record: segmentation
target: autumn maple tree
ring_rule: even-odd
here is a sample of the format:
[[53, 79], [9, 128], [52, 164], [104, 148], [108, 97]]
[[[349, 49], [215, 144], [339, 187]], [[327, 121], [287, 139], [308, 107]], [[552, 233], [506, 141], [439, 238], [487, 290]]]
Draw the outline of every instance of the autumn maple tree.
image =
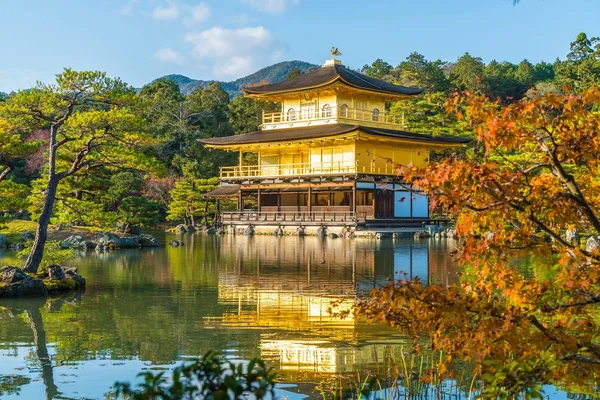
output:
[[507, 106], [468, 94], [451, 98], [447, 107], [472, 128], [475, 143], [464, 153], [431, 165], [426, 171], [406, 170], [406, 176], [431, 195], [432, 205], [455, 216], [458, 237], [456, 255], [463, 268], [459, 284], [451, 286], [425, 285], [418, 281], [401, 281], [373, 291], [369, 297], [358, 302], [357, 312], [368, 320], [387, 323], [414, 338], [416, 352], [425, 335], [434, 350], [442, 350], [444, 355], [438, 367], [440, 371], [449, 371], [454, 360], [467, 360], [474, 365], [486, 397], [538, 396], [543, 383], [578, 391], [593, 392], [600, 374], [600, 315], [597, 305], [600, 301], [600, 142], [600, 115], [594, 112], [600, 102], [600, 89], [593, 87], [579, 95], [560, 96], [553, 94], [526, 99]]

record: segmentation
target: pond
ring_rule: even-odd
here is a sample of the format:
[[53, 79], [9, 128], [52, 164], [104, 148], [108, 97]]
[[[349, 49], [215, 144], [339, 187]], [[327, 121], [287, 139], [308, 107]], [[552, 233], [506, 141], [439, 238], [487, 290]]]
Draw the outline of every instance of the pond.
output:
[[[377, 368], [387, 350], [409, 348], [408, 339], [390, 328], [331, 317], [328, 311], [333, 300], [338, 301], [341, 309], [350, 307], [358, 294], [406, 275], [432, 283], [450, 284], [457, 281], [457, 267], [449, 254], [454, 245], [453, 240], [420, 240], [319, 239], [314, 237], [220, 236], [186, 235], [184, 247], [117, 251], [109, 253], [88, 252], [72, 262], [89, 281], [85, 293], [57, 299], [21, 299], [0, 301], [0, 398], [104, 398], [115, 381], [134, 381], [139, 371], [171, 368], [179, 361], [202, 355], [212, 349], [222, 350], [228, 359], [241, 362], [259, 356], [280, 371], [284, 383], [278, 393], [288, 398], [320, 397], [313, 384], [333, 374]], [[2, 253], [3, 264], [15, 264], [13, 252]], [[170, 235], [160, 234], [162, 242], [172, 239]]]

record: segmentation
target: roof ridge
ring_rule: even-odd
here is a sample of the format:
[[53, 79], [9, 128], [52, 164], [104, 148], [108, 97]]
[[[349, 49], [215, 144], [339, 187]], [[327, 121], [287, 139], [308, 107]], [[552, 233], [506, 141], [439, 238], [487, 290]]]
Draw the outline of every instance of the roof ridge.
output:
[[[341, 67], [345, 68], [348, 72], [357, 78], [368, 84], [372, 85], [381, 90], [385, 90], [384, 88], [378, 85], [363, 78], [361, 75], [364, 75], [362, 74], [358, 73], [355, 71], [345, 67], [346, 66], [341, 65]], [[372, 79], [376, 82], [380, 80], [377, 79]], [[342, 79], [341, 75], [338, 74]]]

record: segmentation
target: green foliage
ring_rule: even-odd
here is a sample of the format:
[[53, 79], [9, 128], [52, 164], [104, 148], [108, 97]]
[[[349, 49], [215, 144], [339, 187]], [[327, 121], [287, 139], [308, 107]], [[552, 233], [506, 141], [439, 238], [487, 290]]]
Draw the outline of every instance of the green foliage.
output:
[[232, 135], [234, 132], [228, 120], [228, 112], [229, 96], [218, 83], [212, 83], [205, 88], [197, 88], [187, 96], [183, 96], [175, 83], [165, 80], [158, 80], [140, 90], [140, 97], [145, 105], [146, 118], [149, 122], [151, 134], [157, 141], [157, 146], [152, 150], [156, 156], [169, 170], [172, 175], [179, 176], [183, 175], [198, 178], [207, 178], [215, 176], [218, 172], [218, 168], [225, 162], [232, 161], [234, 157], [219, 150], [208, 149], [198, 143], [198, 139], [207, 137]]
[[578, 93], [589, 88], [593, 85], [597, 86], [600, 85], [600, 38], [596, 37], [588, 38], [585, 33], [580, 33], [577, 37], [575, 41], [571, 43], [569, 53], [565, 61], [557, 61], [555, 65], [557, 84], [561, 87], [565, 87], [575, 93]]
[[181, 221], [186, 224], [195, 225], [197, 217], [209, 217], [205, 213], [205, 211], [209, 213], [214, 210], [214, 199], [208, 200], [203, 197], [203, 194], [218, 187], [219, 183], [217, 178], [207, 179], [194, 180], [184, 179], [176, 182], [174, 188], [170, 193], [171, 197], [171, 202], [168, 209], [167, 219], [173, 221]]
[[124, 232], [128, 232], [131, 226], [146, 227], [151, 227], [157, 225], [164, 218], [161, 206], [157, 203], [140, 196], [131, 196], [124, 199], [119, 206], [116, 218], [117, 222], [121, 225]]
[[121, 397], [126, 399], [141, 400], [160, 399], [164, 400], [187, 399], [211, 399], [218, 400], [255, 398], [259, 400], [265, 398], [274, 398], [275, 376], [271, 369], [266, 367], [264, 361], [256, 359], [251, 360], [246, 366], [225, 361], [221, 355], [210, 352], [195, 362], [184, 364], [174, 369], [172, 379], [167, 379], [162, 372], [155, 374], [149, 371], [139, 374], [145, 381], [136, 389], [132, 388], [130, 384], [119, 382], [115, 384], [117, 398]]
[[140, 192], [142, 188], [142, 177], [138, 174], [127, 171], [122, 171], [110, 177], [110, 185], [107, 192], [107, 196], [111, 201], [115, 202]]
[[450, 75], [457, 88], [461, 90], [467, 90], [476, 93], [485, 93], [485, 87], [483, 81], [485, 66], [481, 58], [472, 56], [468, 53], [466, 53], [453, 64]]
[[402, 62], [392, 72], [397, 83], [406, 86], [416, 86], [425, 89], [430, 93], [444, 92], [445, 93], [449, 91], [451, 85], [449, 76], [444, 71], [446, 64], [440, 60], [432, 61], [426, 60], [424, 56], [418, 53], [413, 52]]
[[370, 65], [363, 65], [362, 72], [369, 76], [380, 79], [382, 79], [391, 73], [393, 68], [390, 64], [381, 59], [378, 59]]
[[[73, 249], [62, 249], [59, 241], [48, 241], [45, 246], [42, 261], [40, 265], [40, 270], [44, 273], [49, 265], [60, 265], [67, 261], [74, 259], [76, 256], [76, 251]], [[24, 249], [17, 253], [17, 257], [25, 259], [28, 256], [31, 249], [31, 242], [27, 242]]]
[[257, 131], [262, 123], [262, 113], [277, 112], [281, 110], [281, 106], [276, 103], [240, 96], [236, 96], [228, 105], [228, 112], [229, 122], [235, 133], [236, 134], [241, 134], [249, 132]]
[[31, 191], [31, 187], [27, 185], [14, 182], [13, 180], [0, 181], [0, 210], [20, 210], [25, 209], [29, 206], [28, 197]]

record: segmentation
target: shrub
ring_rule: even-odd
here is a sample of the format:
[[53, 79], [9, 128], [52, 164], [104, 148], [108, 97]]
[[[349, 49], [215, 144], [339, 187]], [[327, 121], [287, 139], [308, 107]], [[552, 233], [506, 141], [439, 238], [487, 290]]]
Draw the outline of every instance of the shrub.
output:
[[117, 382], [115, 386], [116, 390], [116, 398], [139, 400], [159, 399], [164, 400], [187, 399], [211, 399], [218, 400], [255, 398], [259, 400], [266, 397], [274, 398], [274, 382], [275, 376], [262, 360], [252, 359], [247, 366], [225, 361], [221, 355], [215, 352], [209, 352], [200, 359], [190, 363], [185, 363], [174, 369], [171, 380], [166, 378], [163, 372], [155, 374], [149, 371], [138, 374], [145, 380], [138, 388], [132, 389], [129, 383]]

